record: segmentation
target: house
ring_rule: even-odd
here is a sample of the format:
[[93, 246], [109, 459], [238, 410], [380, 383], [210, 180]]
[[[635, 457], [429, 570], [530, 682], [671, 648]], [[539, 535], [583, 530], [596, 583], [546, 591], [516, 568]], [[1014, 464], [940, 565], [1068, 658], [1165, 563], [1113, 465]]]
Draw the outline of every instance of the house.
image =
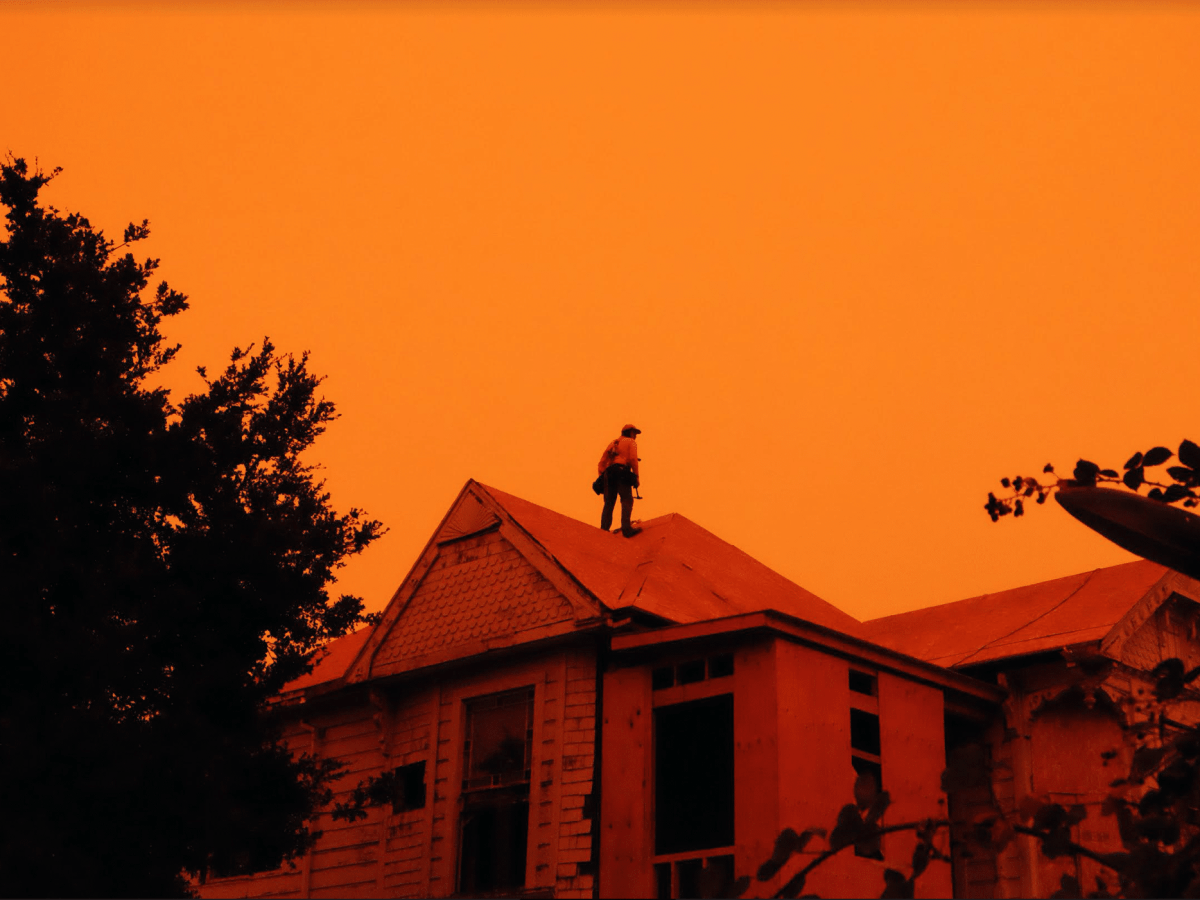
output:
[[[458, 496], [375, 626], [333, 642], [312, 673], [288, 685], [276, 704], [291, 749], [343, 760], [349, 769], [337, 788], [346, 793], [365, 777], [395, 771], [399, 787], [392, 803], [351, 824], [320, 816], [321, 839], [296, 867], [199, 885], [202, 896], [502, 896], [557, 897], [696, 896], [703, 877], [754, 875], [783, 828], [830, 827], [862, 772], [872, 775], [893, 797], [884, 824], [968, 814], [993, 802], [1013, 807], [1026, 795], [1048, 793], [1096, 805], [1109, 776], [1099, 754], [1124, 745], [1149, 670], [1164, 656], [1200, 656], [1194, 625], [1200, 585], [1150, 563], [1136, 563], [862, 624], [679, 514], [648, 520], [638, 538], [627, 540], [471, 480]], [[918, 896], [1033, 896], [1075, 861], [1042, 862], [1031, 847], [1020, 843], [993, 857], [963, 855], [943, 831], [941, 847], [955, 862], [932, 865], [917, 882]], [[910, 831], [885, 836], [880, 860], [846, 850], [814, 871], [806, 888], [824, 896], [878, 895], [884, 868], [906, 868], [915, 842]], [[966, 747], [992, 756], [992, 784], [946, 798], [940, 788], [946, 756]], [[1095, 841], [1111, 840], [1111, 824], [1097, 815], [1081, 824]], [[770, 896], [796, 863], [749, 893]], [[1066, 740], [1081, 763], [1063, 768], [1058, 751]]]
[[[1139, 561], [875, 620], [863, 625], [870, 640], [1004, 689], [1006, 694], [994, 719], [979, 728], [947, 727], [947, 748], [975, 744], [991, 762], [992, 784], [977, 797], [957, 797], [965, 818], [993, 803], [1010, 814], [1028, 797], [1046, 797], [1065, 806], [1083, 804], [1089, 816], [1075, 828], [1075, 841], [1101, 852], [1122, 851], [1115, 818], [1100, 813], [1112, 781], [1128, 773], [1138, 725], [1145, 722], [1154, 680], [1148, 674], [1164, 659], [1179, 658], [1189, 670], [1199, 664], [1200, 583], [1155, 563]], [[1058, 890], [1062, 874], [1072, 875], [1088, 891], [1095, 890], [1097, 876], [1113, 881], [1095, 861], [1082, 857], [1043, 858], [1033, 838], [1018, 838], [1000, 855], [960, 855], [953, 867], [955, 897], [1042, 897]], [[1172, 714], [1187, 721], [1200, 721], [1200, 704], [1186, 699]]]

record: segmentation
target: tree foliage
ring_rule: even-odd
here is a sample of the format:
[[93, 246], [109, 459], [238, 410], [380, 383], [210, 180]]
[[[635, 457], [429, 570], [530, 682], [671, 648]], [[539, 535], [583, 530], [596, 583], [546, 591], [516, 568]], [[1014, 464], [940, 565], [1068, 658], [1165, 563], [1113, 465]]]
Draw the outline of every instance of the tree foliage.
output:
[[993, 523], [1009, 513], [1018, 518], [1024, 514], [1026, 501], [1032, 499], [1037, 504], [1044, 504], [1048, 496], [1059, 487], [1094, 486], [1101, 484], [1119, 485], [1139, 494], [1146, 488], [1145, 497], [1168, 504], [1177, 504], [1191, 508], [1200, 503], [1200, 446], [1186, 439], [1179, 445], [1176, 465], [1160, 468], [1177, 455], [1166, 447], [1156, 446], [1146, 451], [1135, 452], [1119, 471], [1115, 468], [1105, 468], [1087, 459], [1079, 459], [1069, 479], [1058, 478], [1051, 464], [1045, 464], [1042, 475], [1050, 475], [1054, 482], [1043, 483], [1037, 478], [1028, 476], [1004, 477], [1000, 483], [1006, 493], [998, 497], [990, 491], [985, 508]]
[[263, 710], [284, 683], [310, 670], [315, 649], [361, 622], [361, 600], [328, 594], [337, 568], [380, 535], [380, 525], [354, 510], [339, 515], [303, 454], [335, 416], [306, 360], [278, 354], [270, 342], [233, 352], [227, 368], [177, 405], [151, 379], [179, 350], [165, 343], [159, 324], [188, 308], [187, 298], [163, 282], [149, 289], [158, 259], [136, 260], [131, 248], [150, 234], [147, 222], [128, 227], [119, 246], [82, 217], [39, 204], [39, 192], [52, 178], [11, 157], [0, 168], [0, 203], [6, 210], [6, 239], [0, 245], [0, 588], [6, 636], [0, 719], [0, 893], [21, 895], [164, 896], [187, 892], [182, 873], [197, 875], [274, 867], [302, 852], [313, 840], [304, 823], [317, 803], [326, 801], [333, 764], [288, 756]]

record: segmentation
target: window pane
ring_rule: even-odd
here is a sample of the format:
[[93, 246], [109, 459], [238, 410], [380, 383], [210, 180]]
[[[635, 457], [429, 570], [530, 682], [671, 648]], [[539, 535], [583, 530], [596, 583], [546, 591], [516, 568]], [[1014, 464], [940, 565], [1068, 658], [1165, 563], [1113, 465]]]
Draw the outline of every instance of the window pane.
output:
[[655, 780], [655, 853], [662, 854], [734, 845], [734, 764], [733, 695], [726, 694], [713, 698], [661, 707], [654, 710]]
[[851, 691], [870, 696], [877, 696], [877, 681], [875, 676], [860, 672], [851, 669], [849, 673], [849, 687]]
[[674, 674], [673, 667], [668, 666], [654, 669], [652, 672], [652, 690], [659, 690], [669, 688], [674, 685]]
[[679, 684], [688, 684], [705, 680], [705, 661], [702, 659], [684, 663], [678, 666], [677, 676]]
[[733, 654], [724, 654], [719, 656], [713, 657], [709, 660], [709, 677], [714, 678], [727, 677], [732, 675], [734, 670]]
[[530, 761], [530, 729], [532, 713], [532, 690], [523, 690], [468, 702], [468, 741], [466, 746], [467, 772], [464, 787], [477, 788], [512, 784], [527, 780]]
[[874, 755], [880, 755], [880, 729], [878, 716], [858, 709], [850, 709], [851, 725], [851, 745], [853, 749]]

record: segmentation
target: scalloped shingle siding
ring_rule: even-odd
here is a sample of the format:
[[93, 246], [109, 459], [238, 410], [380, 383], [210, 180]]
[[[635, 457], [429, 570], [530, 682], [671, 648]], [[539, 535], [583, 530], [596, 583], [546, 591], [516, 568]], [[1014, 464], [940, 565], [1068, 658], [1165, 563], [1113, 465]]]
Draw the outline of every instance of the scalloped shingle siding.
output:
[[492, 532], [441, 547], [439, 554], [376, 656], [375, 667], [387, 666], [463, 644], [469, 644], [573, 618], [574, 612], [569, 602], [499, 533]]

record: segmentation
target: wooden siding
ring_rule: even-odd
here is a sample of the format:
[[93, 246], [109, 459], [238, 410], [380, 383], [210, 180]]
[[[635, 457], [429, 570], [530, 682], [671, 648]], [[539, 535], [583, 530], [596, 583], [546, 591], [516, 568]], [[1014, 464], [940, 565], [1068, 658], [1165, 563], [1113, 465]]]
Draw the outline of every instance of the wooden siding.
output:
[[[323, 832], [313, 850], [294, 867], [246, 877], [213, 880], [197, 887], [203, 897], [445, 897], [457, 892], [465, 700], [529, 685], [534, 688], [533, 758], [526, 886], [552, 891], [555, 897], [593, 897], [595, 892], [594, 822], [584, 815], [586, 799], [593, 789], [596, 727], [596, 664], [594, 648], [589, 644], [533, 654], [527, 659], [439, 679], [436, 683], [347, 691], [346, 704], [311, 716], [308, 724], [317, 730], [316, 748], [321, 756], [337, 758], [348, 764], [346, 772], [334, 785], [335, 801], [346, 801], [359, 781], [403, 765], [426, 761], [426, 807], [394, 813], [389, 806], [369, 810], [366, 820], [334, 822], [329, 812], [322, 813], [313, 826]], [[309, 752], [313, 744], [312, 730], [295, 721], [285, 735], [292, 752]]]

